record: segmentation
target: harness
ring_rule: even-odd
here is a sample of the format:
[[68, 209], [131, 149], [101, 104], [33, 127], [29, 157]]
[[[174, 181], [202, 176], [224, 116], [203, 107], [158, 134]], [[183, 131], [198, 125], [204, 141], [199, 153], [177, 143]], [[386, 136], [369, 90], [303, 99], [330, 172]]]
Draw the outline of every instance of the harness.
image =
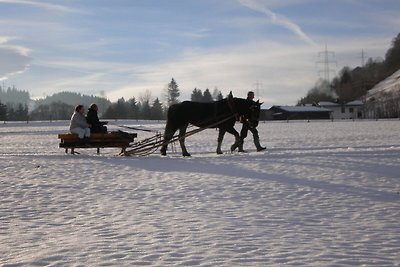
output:
[[241, 117], [238, 112], [236, 106], [235, 101], [234, 103], [233, 98], [231, 94], [226, 98], [226, 99], [229, 107], [232, 113], [235, 117], [236, 121], [241, 121]]

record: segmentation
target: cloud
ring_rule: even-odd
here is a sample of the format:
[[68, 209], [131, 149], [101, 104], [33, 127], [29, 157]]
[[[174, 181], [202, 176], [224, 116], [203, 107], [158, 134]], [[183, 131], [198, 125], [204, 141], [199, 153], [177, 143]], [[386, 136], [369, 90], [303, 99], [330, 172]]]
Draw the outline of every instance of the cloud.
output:
[[77, 12], [78, 10], [68, 7], [60, 5], [47, 3], [41, 2], [32, 1], [22, 0], [0, 0], [0, 3], [12, 4], [25, 5], [31, 6], [48, 10], [56, 11], [61, 12]]
[[[274, 101], [284, 104], [290, 103], [294, 104], [297, 99], [304, 95], [308, 88], [312, 86], [316, 79], [316, 74], [311, 56], [314, 52], [308, 45], [296, 46], [280, 44], [266, 41], [261, 43], [257, 41], [239, 46], [226, 47], [212, 51], [208, 49], [188, 49], [174, 61], [160, 64], [138, 65], [134, 68], [135, 74], [131, 81], [114, 90], [109, 90], [107, 96], [113, 100], [132, 93], [136, 90], [143, 90], [147, 89], [159, 96], [172, 77], [177, 81], [181, 92], [181, 100], [190, 99], [190, 95], [194, 88], [207, 89], [212, 90], [216, 87], [225, 94], [232, 90], [237, 97], [245, 97], [248, 90], [255, 90], [255, 82], [261, 83], [257, 91], [258, 97], [268, 105], [272, 105]], [[278, 99], [271, 98], [274, 94], [279, 95]]]
[[10, 75], [23, 72], [28, 66], [32, 59], [27, 55], [29, 50], [29, 49], [21, 46], [9, 45], [6, 43], [15, 38], [7, 36], [0, 36], [0, 59], [1, 57], [0, 66], [0, 80], [7, 79]]
[[301, 39], [305, 42], [311, 45], [315, 46], [317, 44], [305, 33], [304, 33], [300, 26], [293, 22], [289, 19], [281, 15], [275, 13], [260, 3], [255, 0], [238, 0], [239, 3], [244, 6], [251, 9], [264, 14], [268, 16], [271, 20], [272, 23], [283, 27], [289, 30], [295, 34]]
[[[48, 92], [52, 91], [77, 90], [81, 92], [94, 94], [105, 91], [108, 98], [113, 101], [123, 97], [127, 99], [139, 95], [147, 90], [151, 91], [153, 96], [159, 97], [163, 101], [164, 90], [171, 78], [175, 78], [181, 91], [181, 100], [190, 99], [190, 95], [194, 88], [207, 89], [212, 90], [216, 87], [225, 94], [232, 90], [237, 97], [245, 97], [248, 90], [254, 90], [256, 81], [261, 83], [257, 92], [257, 96], [268, 105], [272, 105], [274, 100], [284, 104], [294, 103], [312, 86], [316, 79], [316, 73], [314, 67], [314, 62], [310, 55], [314, 54], [313, 48], [305, 44], [296, 46], [289, 44], [284, 45], [268, 41], [257, 41], [239, 45], [233, 45], [212, 49], [186, 49], [173, 60], [143, 64], [97, 60], [89, 60], [85, 58], [52, 58], [46, 61], [38, 59], [32, 67], [30, 74], [34, 80], [30, 83]], [[37, 72], [40, 67], [40, 72], [31, 73], [35, 68]], [[275, 93], [280, 98], [272, 98]], [[34, 95], [43, 94], [37, 91]]]

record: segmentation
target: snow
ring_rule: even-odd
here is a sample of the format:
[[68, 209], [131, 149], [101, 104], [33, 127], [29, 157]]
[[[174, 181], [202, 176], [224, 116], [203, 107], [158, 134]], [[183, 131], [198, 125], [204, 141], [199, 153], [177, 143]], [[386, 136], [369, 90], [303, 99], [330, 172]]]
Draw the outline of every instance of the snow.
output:
[[331, 110], [325, 108], [313, 106], [276, 106], [283, 110], [289, 112], [331, 112]]
[[[180, 157], [180, 150], [172, 151], [165, 157], [155, 154], [143, 157], [118, 157], [118, 149], [103, 149], [101, 155], [96, 155], [96, 149], [80, 149], [81, 155], [66, 154], [58, 145], [57, 134], [67, 132], [67, 122], [55, 122], [9, 123], [0, 125], [0, 182], [0, 266], [260, 266], [400, 266], [400, 120], [358, 121], [276, 122], [260, 123], [259, 128], [262, 144], [269, 148], [264, 152], [255, 152], [249, 135], [244, 146], [250, 153], [229, 153], [229, 147], [234, 138], [226, 136], [223, 146], [224, 155], [215, 155], [217, 131], [207, 130], [186, 139], [191, 158]], [[165, 123], [127, 121], [114, 123], [161, 130]], [[145, 132], [138, 132], [139, 140], [150, 135]]]
[[364, 103], [360, 100], [353, 100], [355, 101], [351, 101], [345, 104], [336, 103], [325, 101], [318, 102], [318, 105], [322, 107], [333, 107], [350, 106], [362, 106]]
[[369, 99], [377, 95], [377, 94], [388, 93], [392, 93], [399, 92], [400, 90], [400, 70], [399, 70], [395, 72], [390, 76], [376, 85], [370, 90], [368, 92], [366, 98]]

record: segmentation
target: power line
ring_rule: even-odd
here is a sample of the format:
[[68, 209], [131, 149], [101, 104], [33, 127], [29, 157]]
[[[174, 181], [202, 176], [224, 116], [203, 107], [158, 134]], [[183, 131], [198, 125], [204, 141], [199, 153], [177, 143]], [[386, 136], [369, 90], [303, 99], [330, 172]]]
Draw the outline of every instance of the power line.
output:
[[364, 67], [365, 65], [365, 59], [367, 54], [365, 53], [363, 49], [362, 48], [360, 59], [361, 57], [361, 67]]
[[331, 51], [328, 51], [327, 45], [325, 45], [325, 50], [318, 53], [318, 57], [321, 58], [322, 56], [322, 60], [317, 61], [317, 64], [323, 64], [323, 70], [320, 70], [319, 73], [320, 75], [321, 71], [324, 75], [324, 79], [327, 81], [330, 81], [330, 73], [335, 73], [335, 70], [331, 68], [331, 66], [334, 62], [337, 68], [337, 61], [335, 60], [331, 60], [330, 57], [336, 58], [335, 57], [335, 53]]
[[257, 80], [255, 84], [254, 82], [256, 94], [259, 99], [260, 96], [259, 92], [260, 86], [261, 85], [263, 84], [258, 81]]

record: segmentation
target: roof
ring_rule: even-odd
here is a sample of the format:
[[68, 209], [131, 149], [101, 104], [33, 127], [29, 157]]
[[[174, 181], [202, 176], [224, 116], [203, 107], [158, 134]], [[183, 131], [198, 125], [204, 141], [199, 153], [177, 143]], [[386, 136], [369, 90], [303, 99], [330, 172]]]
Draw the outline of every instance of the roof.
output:
[[274, 106], [272, 107], [278, 108], [284, 111], [289, 112], [333, 112], [329, 109], [323, 108], [322, 107], [310, 106]]
[[323, 101], [317, 103], [319, 104], [317, 105], [322, 106], [340, 106], [340, 104], [331, 102]]
[[360, 106], [364, 104], [361, 100], [356, 100], [346, 103], [346, 106]]
[[324, 107], [333, 107], [350, 106], [362, 106], [364, 103], [360, 100], [356, 100], [343, 104], [336, 103], [330, 102], [322, 101], [318, 103], [319, 106]]

